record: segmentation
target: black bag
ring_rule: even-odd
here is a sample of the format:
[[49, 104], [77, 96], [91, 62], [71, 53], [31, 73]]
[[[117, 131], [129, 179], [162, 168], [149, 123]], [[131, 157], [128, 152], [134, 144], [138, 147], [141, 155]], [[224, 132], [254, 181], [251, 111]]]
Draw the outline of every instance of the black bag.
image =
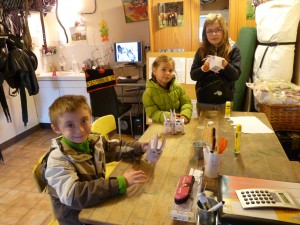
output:
[[87, 92], [91, 92], [105, 88], [116, 85], [116, 80], [112, 69], [101, 69], [97, 70], [93, 69], [87, 69], [85, 72], [87, 91]]
[[209, 77], [204, 81], [204, 85], [198, 88], [196, 91], [198, 102], [202, 103], [215, 104], [222, 104], [230, 100], [230, 88], [226, 82], [221, 79], [218, 75], [214, 75], [214, 76]]

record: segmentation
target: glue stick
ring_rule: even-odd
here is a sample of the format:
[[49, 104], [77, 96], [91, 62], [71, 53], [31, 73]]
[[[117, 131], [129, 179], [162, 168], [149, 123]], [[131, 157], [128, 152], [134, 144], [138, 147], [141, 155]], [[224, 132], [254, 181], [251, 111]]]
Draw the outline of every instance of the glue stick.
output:
[[236, 153], [240, 153], [240, 145], [241, 133], [242, 129], [241, 124], [237, 124], [235, 130], [235, 139], [234, 152]]
[[230, 101], [226, 101], [225, 108], [225, 118], [229, 118], [230, 117], [231, 109], [231, 102]]

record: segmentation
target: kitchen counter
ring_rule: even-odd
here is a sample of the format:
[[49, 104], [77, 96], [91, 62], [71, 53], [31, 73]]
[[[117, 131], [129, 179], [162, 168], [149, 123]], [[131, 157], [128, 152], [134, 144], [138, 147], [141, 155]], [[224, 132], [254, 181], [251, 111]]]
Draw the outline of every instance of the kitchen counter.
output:
[[38, 119], [40, 124], [49, 124], [50, 120], [48, 114], [48, 108], [54, 101], [57, 98], [64, 95], [72, 95], [72, 94], [85, 96], [87, 99], [89, 105], [90, 103], [90, 98], [86, 88], [86, 82], [85, 77], [83, 73], [77, 76], [72, 72], [63, 72], [59, 71], [56, 72], [57, 76], [52, 76], [52, 73], [44, 73], [37, 75], [37, 79], [39, 84], [39, 93], [34, 96], [35, 103], [37, 111]]
[[85, 81], [85, 75], [84, 73], [80, 73], [80, 75], [75, 75], [75, 73], [71, 71], [72, 72], [58, 71], [55, 73], [57, 74], [56, 76], [52, 76], [52, 73], [42, 73], [37, 75], [37, 80], [40, 81], [50, 81], [48, 80], [55, 81], [63, 80], [66, 81], [70, 81], [74, 80], [79, 81]]

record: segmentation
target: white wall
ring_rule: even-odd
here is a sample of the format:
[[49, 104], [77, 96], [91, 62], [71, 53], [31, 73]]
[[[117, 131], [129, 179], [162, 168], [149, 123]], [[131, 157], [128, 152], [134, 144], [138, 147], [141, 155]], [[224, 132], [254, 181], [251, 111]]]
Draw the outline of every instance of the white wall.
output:
[[[107, 61], [106, 55], [113, 46], [113, 43], [119, 41], [142, 41], [144, 45], [149, 44], [149, 24], [148, 20], [140, 21], [138, 22], [126, 23], [122, 1], [118, 0], [109, 1], [107, 0], [96, 0], [97, 8], [96, 12], [93, 14], [72, 14], [74, 15], [67, 14], [63, 4], [59, 2], [58, 15], [68, 34], [69, 43], [66, 43], [66, 39], [63, 30], [56, 19], [55, 13], [48, 13], [45, 18], [47, 40], [47, 44], [57, 46], [57, 54], [50, 56], [40, 58], [41, 66], [40, 70], [44, 72], [49, 71], [50, 64], [54, 64], [59, 71], [59, 55], [63, 54], [67, 60], [68, 65], [71, 66], [71, 56], [75, 55], [77, 61], [81, 62], [89, 58], [100, 58]], [[74, 26], [75, 18], [80, 18], [80, 16], [86, 27], [87, 37], [87, 41], [71, 41], [69, 27]], [[101, 42], [100, 24], [103, 19], [107, 24], [108, 28], [109, 42]], [[82, 0], [84, 4], [80, 12], [92, 12], [94, 9], [94, 0]], [[30, 32], [35, 34], [39, 34], [39, 41], [35, 37], [36, 46], [40, 47], [43, 44], [41, 30]], [[109, 57], [108, 61], [111, 66], [115, 65], [113, 53]], [[74, 0], [64, 0], [64, 3], [69, 7], [74, 4]], [[69, 8], [69, 12], [73, 12]]]
[[5, 81], [3, 85], [4, 86], [4, 90], [6, 97], [6, 99], [9, 109], [12, 120], [12, 123], [8, 123], [4, 114], [1, 105], [0, 108], [0, 144], [29, 129], [37, 125], [38, 123], [37, 115], [35, 106], [34, 101], [32, 96], [27, 96], [28, 121], [28, 123], [26, 127], [25, 127], [23, 122], [22, 119], [22, 115], [20, 97], [19, 93], [16, 97], [13, 97], [8, 95], [9, 91], [9, 88]]
[[[48, 66], [52, 63], [58, 68], [58, 57], [62, 52], [68, 60], [68, 64], [71, 64], [71, 55], [75, 55], [78, 61], [82, 61], [88, 58], [96, 58], [101, 57], [101, 54], [105, 53], [104, 50], [111, 47], [113, 42], [118, 41], [125, 41], [140, 40], [145, 44], [149, 44], [149, 25], [148, 20], [138, 22], [126, 23], [124, 13], [122, 2], [121, 0], [96, 0], [97, 5], [97, 9], [95, 13], [90, 15], [83, 15], [82, 17], [85, 23], [87, 32], [87, 43], [79, 45], [75, 45], [71, 43], [66, 44], [64, 36], [60, 36], [57, 34], [63, 31], [59, 25], [55, 17], [55, 13], [48, 13], [45, 19], [47, 41], [48, 45], [57, 45], [58, 51], [56, 55], [44, 57], [40, 55], [40, 49], [43, 43], [40, 21], [38, 13], [31, 13], [30, 24], [30, 30], [33, 40], [35, 48], [34, 52], [36, 53], [39, 59], [39, 66], [36, 72], [37, 74], [43, 70], [49, 70]], [[13, 122], [7, 123], [1, 106], [0, 109], [0, 144], [29, 129], [38, 124], [37, 115], [33, 97], [27, 96], [29, 116], [29, 121], [26, 128], [22, 122], [20, 97], [10, 97], [8, 94], [8, 88], [5, 82], [4, 83], [6, 96]], [[74, 5], [78, 6], [80, 2], [84, 3], [82, 12], [89, 12], [93, 11], [94, 4], [94, 0], [65, 0], [59, 2], [59, 6], [63, 5], [62, 2], [67, 4], [67, 8], [60, 7], [59, 15], [64, 24], [63, 15], [70, 19], [73, 15], [66, 15]], [[109, 29], [109, 42], [101, 42], [100, 26], [99, 25], [102, 19], [106, 21]], [[115, 64], [113, 56], [111, 54], [109, 61], [111, 65]], [[69, 27], [65, 26], [66, 30], [69, 32]]]

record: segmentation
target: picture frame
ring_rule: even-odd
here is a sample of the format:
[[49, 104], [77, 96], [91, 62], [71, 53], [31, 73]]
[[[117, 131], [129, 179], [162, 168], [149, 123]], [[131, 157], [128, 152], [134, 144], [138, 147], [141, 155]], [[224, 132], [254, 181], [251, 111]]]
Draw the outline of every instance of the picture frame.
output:
[[159, 28], [174, 27], [180, 27], [184, 25], [184, 19], [183, 1], [178, 1], [180, 2], [170, 2], [158, 3], [158, 24]]
[[126, 23], [136, 22], [141, 21], [148, 20], [148, 1], [146, 0], [122, 0], [124, 10], [125, 18]]

